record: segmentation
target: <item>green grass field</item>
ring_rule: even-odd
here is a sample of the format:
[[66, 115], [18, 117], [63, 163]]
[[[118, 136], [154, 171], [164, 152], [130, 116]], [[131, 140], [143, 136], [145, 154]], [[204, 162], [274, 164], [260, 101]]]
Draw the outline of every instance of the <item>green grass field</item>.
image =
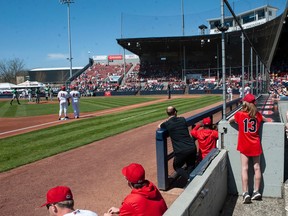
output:
[[[12, 107], [10, 104], [10, 100], [2, 100], [0, 103], [0, 118], [7, 117], [20, 117], [35, 116], [53, 114], [57, 114], [59, 110], [59, 103], [51, 103], [49, 104], [44, 102], [39, 104], [34, 103], [30, 103], [26, 100], [20, 100], [21, 105], [18, 105], [16, 101], [14, 101]], [[95, 97], [91, 98], [89, 97], [85, 97], [81, 98], [80, 103], [81, 112], [93, 112], [113, 108], [130, 105], [154, 100], [158, 99], [154, 97], [129, 97], [124, 96], [122, 97]], [[68, 113], [72, 113], [72, 106], [69, 106]]]
[[[221, 96], [205, 96], [197, 98], [183, 98], [173, 99], [134, 109], [117, 113], [74, 121], [68, 124], [64, 124], [24, 134], [2, 139], [0, 141], [0, 173], [28, 163], [29, 163], [72, 149], [82, 146], [137, 127], [163, 119], [167, 117], [165, 111], [166, 107], [170, 105], [176, 106], [179, 114], [180, 114], [204, 107], [215, 103], [221, 101]], [[81, 100], [81, 112], [84, 112], [83, 104], [88, 104], [89, 108], [86, 108], [86, 112], [88, 112], [139, 103], [151, 100], [158, 100], [154, 97], [109, 97], [107, 98], [94, 98]], [[30, 104], [25, 105], [27, 108], [19, 108], [23, 105], [18, 106], [16, 104], [9, 108], [16, 109], [13, 115], [8, 110], [2, 111], [2, 107], [10, 106], [9, 102], [1, 102], [0, 103], [1, 108], [0, 116], [24, 116], [25, 112], [32, 117], [35, 113], [29, 111]], [[45, 114], [57, 113], [58, 109], [58, 103], [55, 108], [47, 107], [43, 104], [45, 111], [39, 111], [35, 108], [38, 112], [38, 115]], [[37, 103], [32, 106], [39, 106]], [[23, 110], [18, 112], [18, 109]], [[153, 137], [155, 134], [151, 134]]]

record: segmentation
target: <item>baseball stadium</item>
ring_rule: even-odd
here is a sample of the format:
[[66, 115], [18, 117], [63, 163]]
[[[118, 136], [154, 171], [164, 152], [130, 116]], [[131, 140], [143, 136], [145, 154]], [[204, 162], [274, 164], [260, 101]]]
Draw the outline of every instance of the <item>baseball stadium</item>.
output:
[[[41, 204], [45, 202], [47, 190], [58, 185], [66, 185], [72, 189], [77, 208], [93, 210], [99, 215], [104, 215], [111, 206], [121, 206], [123, 199], [132, 191], [120, 170], [131, 163], [139, 163], [145, 168], [145, 178], [155, 184], [166, 202], [168, 209], [163, 215], [168, 216], [186, 216], [195, 215], [214, 216], [267, 215], [280, 216], [288, 214], [288, 182], [287, 113], [288, 107], [286, 90], [288, 79], [288, 26], [288, 2], [286, 1], [283, 11], [269, 4], [236, 14], [228, 1], [221, 2], [221, 17], [208, 19], [207, 24], [198, 26], [200, 34], [191, 36], [163, 37], [123, 37], [115, 39], [124, 51], [123, 55], [105, 55], [89, 57], [84, 67], [38, 68], [29, 70], [29, 80], [22, 84], [0, 87], [0, 176], [0, 191], [1, 215], [48, 215], [46, 208], [40, 208]], [[263, 151], [261, 158], [262, 181], [260, 188], [263, 199], [247, 205], [242, 204], [240, 156], [237, 147], [238, 128], [236, 124], [230, 124], [227, 120], [240, 110], [246, 93], [255, 94], [257, 110], [269, 121], [261, 125], [260, 134]], [[217, 146], [189, 173], [188, 184], [173, 168], [173, 160], [175, 155], [170, 135], [166, 129], [156, 129], [162, 122], [167, 120], [166, 108], [170, 106], [176, 107], [179, 116], [184, 117], [189, 130], [193, 128], [205, 118], [209, 117], [218, 132]], [[68, 103], [67, 118], [60, 118], [58, 93], [63, 90], [69, 92], [75, 89], [81, 94], [80, 103], [80, 118], [74, 118], [73, 107]], [[253, 170], [249, 170], [249, 184], [253, 184]], [[40, 92], [40, 102], [35, 104], [37, 88]], [[226, 91], [231, 88], [231, 99]]]

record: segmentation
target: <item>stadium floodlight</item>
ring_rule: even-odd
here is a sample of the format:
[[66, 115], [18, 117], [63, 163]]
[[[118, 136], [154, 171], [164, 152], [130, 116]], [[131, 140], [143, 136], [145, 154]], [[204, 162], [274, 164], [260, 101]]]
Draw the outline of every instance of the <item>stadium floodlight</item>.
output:
[[181, 6], [182, 20], [182, 35], [185, 36], [185, 26], [184, 11], [184, 0], [181, 0]]
[[205, 30], [206, 32], [207, 26], [203, 24], [198, 27], [200, 30], [201, 35], [205, 35]]
[[72, 0], [60, 0], [60, 3], [63, 4], [67, 4], [67, 8], [68, 20], [68, 38], [69, 54], [69, 58], [66, 58], [69, 60], [70, 64], [70, 79], [72, 76], [72, 56], [71, 39], [71, 35], [70, 18], [70, 4], [75, 2]]

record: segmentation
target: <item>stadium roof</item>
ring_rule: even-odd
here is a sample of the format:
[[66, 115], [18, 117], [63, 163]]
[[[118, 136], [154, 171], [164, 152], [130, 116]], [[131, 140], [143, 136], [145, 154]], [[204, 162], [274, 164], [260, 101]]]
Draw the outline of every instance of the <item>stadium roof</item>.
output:
[[[164, 59], [168, 62], [169, 60], [183, 62], [186, 58], [187, 67], [215, 68], [221, 65], [221, 41], [222, 33], [216, 34], [176, 37], [162, 37], [140, 38], [126, 38], [116, 39], [119, 45], [140, 57], [140, 61], [145, 61], [157, 63]], [[273, 50], [277, 44], [283, 25], [283, 17], [286, 17], [287, 11], [287, 9], [284, 14], [262, 25], [247, 29], [245, 31], [253, 45], [259, 56], [259, 59], [262, 59], [264, 63], [270, 65], [271, 57]], [[238, 67], [242, 65], [242, 52], [241, 31], [225, 32], [225, 37], [226, 67]], [[249, 65], [250, 59], [250, 46], [245, 39], [245, 65]]]
[[[56, 68], [38, 68], [32, 69], [29, 71], [51, 71], [66, 70], [70, 70], [70, 67], [60, 67]], [[72, 70], [79, 70], [83, 68], [84, 67], [72, 67]]]

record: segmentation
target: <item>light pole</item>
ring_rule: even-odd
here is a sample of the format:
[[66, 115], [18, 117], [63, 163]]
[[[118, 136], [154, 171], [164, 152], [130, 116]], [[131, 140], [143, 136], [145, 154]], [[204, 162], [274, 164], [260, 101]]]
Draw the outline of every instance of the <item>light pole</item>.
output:
[[72, 56], [71, 41], [71, 35], [70, 20], [70, 4], [75, 2], [72, 0], [60, 0], [60, 3], [63, 4], [67, 4], [67, 8], [68, 20], [68, 37], [69, 53], [69, 58], [66, 58], [69, 60], [70, 64], [70, 79], [72, 76]]
[[184, 0], [181, 0], [181, 6], [182, 20], [182, 36], [185, 36], [185, 27], [184, 12]]
[[226, 64], [225, 59], [226, 59], [225, 50], [225, 33], [228, 29], [229, 27], [225, 25], [224, 18], [224, 0], [221, 0], [221, 25], [216, 27], [219, 29], [217, 30], [221, 31], [221, 38], [222, 56], [222, 75], [223, 93], [223, 103], [222, 120], [226, 121], [226, 76], [225, 72], [226, 68]]

